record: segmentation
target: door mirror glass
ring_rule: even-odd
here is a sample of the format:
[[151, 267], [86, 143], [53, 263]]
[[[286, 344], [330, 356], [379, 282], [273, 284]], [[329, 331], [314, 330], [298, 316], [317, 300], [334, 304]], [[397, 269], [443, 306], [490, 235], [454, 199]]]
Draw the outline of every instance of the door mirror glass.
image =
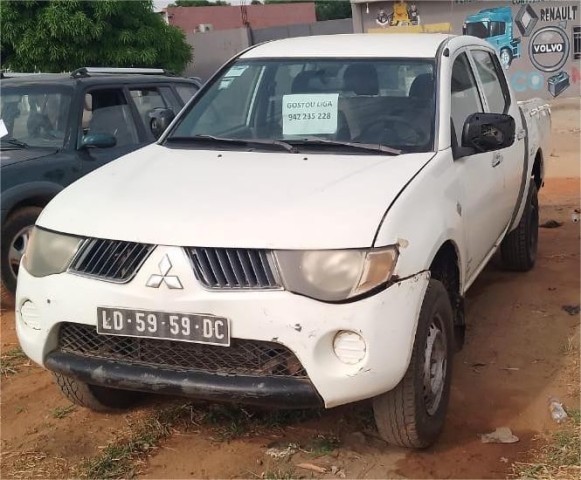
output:
[[151, 132], [157, 140], [171, 123], [175, 117], [175, 113], [171, 109], [163, 108], [155, 108], [148, 114], [150, 121], [149, 120]]
[[468, 117], [464, 125], [462, 137], [462, 147], [474, 148], [478, 153], [494, 151], [510, 147], [515, 142], [515, 121], [512, 116], [503, 114], [481, 113], [475, 113]]
[[100, 148], [108, 148], [113, 147], [117, 144], [117, 140], [115, 136], [111, 134], [107, 133], [91, 133], [84, 136], [82, 140], [81, 147], [85, 148], [89, 147]]

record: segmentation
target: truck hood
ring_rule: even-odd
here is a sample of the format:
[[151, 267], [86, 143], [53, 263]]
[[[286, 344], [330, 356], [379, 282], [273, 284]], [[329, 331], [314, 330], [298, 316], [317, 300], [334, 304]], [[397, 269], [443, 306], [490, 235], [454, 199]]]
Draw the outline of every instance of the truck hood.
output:
[[283, 249], [323, 249], [364, 247], [371, 246], [378, 227], [387, 209], [400, 192], [434, 154], [428, 153], [407, 154], [398, 156], [364, 155], [295, 154], [276, 152], [243, 152], [168, 148], [158, 145], [151, 145], [128, 155], [86, 176], [63, 191], [44, 209], [37, 224], [48, 229], [83, 236], [165, 245]]
[[0, 152], [0, 166], [5, 167], [13, 164], [36, 159], [56, 153], [59, 149], [51, 148], [10, 148], [4, 147]]

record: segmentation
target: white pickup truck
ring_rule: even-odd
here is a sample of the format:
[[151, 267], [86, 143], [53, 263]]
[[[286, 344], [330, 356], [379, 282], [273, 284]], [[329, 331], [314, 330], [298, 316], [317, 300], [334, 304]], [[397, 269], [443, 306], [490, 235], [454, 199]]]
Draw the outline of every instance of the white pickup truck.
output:
[[372, 398], [378, 431], [391, 444], [420, 448], [433, 444], [442, 428], [449, 399], [453, 352], [462, 344], [464, 324], [463, 301], [468, 289], [498, 249], [507, 269], [523, 272], [534, 267], [538, 236], [538, 190], [543, 184], [543, 161], [550, 124], [549, 106], [535, 100], [518, 105], [492, 46], [468, 35], [326, 35], [282, 40], [251, 47], [226, 64], [173, 120], [169, 110], [152, 111], [152, 131], [162, 134], [157, 143], [128, 155], [79, 180], [56, 197], [41, 213], [19, 272], [15, 321], [21, 346], [29, 357], [53, 372], [64, 394], [73, 402], [98, 410], [128, 407], [138, 391], [174, 394], [219, 401], [287, 407], [334, 406]]

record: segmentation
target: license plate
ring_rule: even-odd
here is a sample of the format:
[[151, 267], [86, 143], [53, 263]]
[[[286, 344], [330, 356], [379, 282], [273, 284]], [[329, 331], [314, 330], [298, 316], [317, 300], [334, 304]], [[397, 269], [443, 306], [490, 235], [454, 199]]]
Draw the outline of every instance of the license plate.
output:
[[163, 339], [226, 346], [230, 345], [229, 319], [207, 315], [159, 312], [107, 307], [97, 307], [97, 330], [99, 334]]

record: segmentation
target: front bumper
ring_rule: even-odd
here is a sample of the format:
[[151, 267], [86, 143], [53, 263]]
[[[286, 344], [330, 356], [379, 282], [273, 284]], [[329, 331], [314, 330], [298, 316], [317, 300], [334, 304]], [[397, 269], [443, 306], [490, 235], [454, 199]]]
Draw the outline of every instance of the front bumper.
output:
[[322, 407], [323, 403], [312, 383], [306, 379], [290, 378], [238, 376], [209, 374], [202, 372], [186, 372], [167, 369], [153, 371], [150, 367], [139, 365], [129, 365], [114, 361], [82, 357], [73, 354], [55, 351], [49, 354], [45, 360], [45, 366], [50, 370], [76, 378], [86, 383], [114, 388], [199, 398], [204, 400], [227, 401], [245, 404], [291, 408]]
[[[16, 323], [18, 338], [25, 353], [36, 362], [50, 369], [76, 376], [88, 382], [139, 390], [155, 391], [159, 387], [167, 392], [196, 397], [229, 399], [253, 404], [252, 397], [264, 400], [270, 395], [273, 401], [264, 403], [284, 403], [288, 390], [308, 405], [320, 399], [327, 408], [372, 397], [394, 388], [404, 375], [410, 361], [419, 312], [430, 275], [424, 272], [394, 284], [373, 296], [350, 303], [328, 304], [283, 291], [208, 291], [201, 287], [194, 276], [189, 261], [181, 248], [158, 246], [131, 282], [125, 284], [114, 284], [67, 273], [41, 278], [32, 277], [24, 268], [20, 268], [16, 302]], [[148, 367], [134, 368], [117, 361], [101, 365], [60, 355], [57, 350], [60, 324], [67, 322], [96, 326], [97, 306], [102, 306], [159, 311], [212, 314], [230, 319], [232, 338], [280, 343], [291, 350], [307, 373], [308, 379], [235, 376], [227, 379], [201, 372], [167, 372], [160, 376], [159, 369]], [[354, 365], [343, 363], [335, 354], [333, 343], [335, 336], [342, 331], [357, 332], [365, 342], [364, 358]], [[149, 276], [158, 272], [158, 264], [163, 255], [170, 255], [173, 266], [172, 274], [180, 276], [183, 290], [171, 290], [163, 286], [157, 289], [145, 287]], [[105, 373], [102, 377], [90, 376], [99, 365]], [[311, 385], [317, 393], [313, 398]]]

